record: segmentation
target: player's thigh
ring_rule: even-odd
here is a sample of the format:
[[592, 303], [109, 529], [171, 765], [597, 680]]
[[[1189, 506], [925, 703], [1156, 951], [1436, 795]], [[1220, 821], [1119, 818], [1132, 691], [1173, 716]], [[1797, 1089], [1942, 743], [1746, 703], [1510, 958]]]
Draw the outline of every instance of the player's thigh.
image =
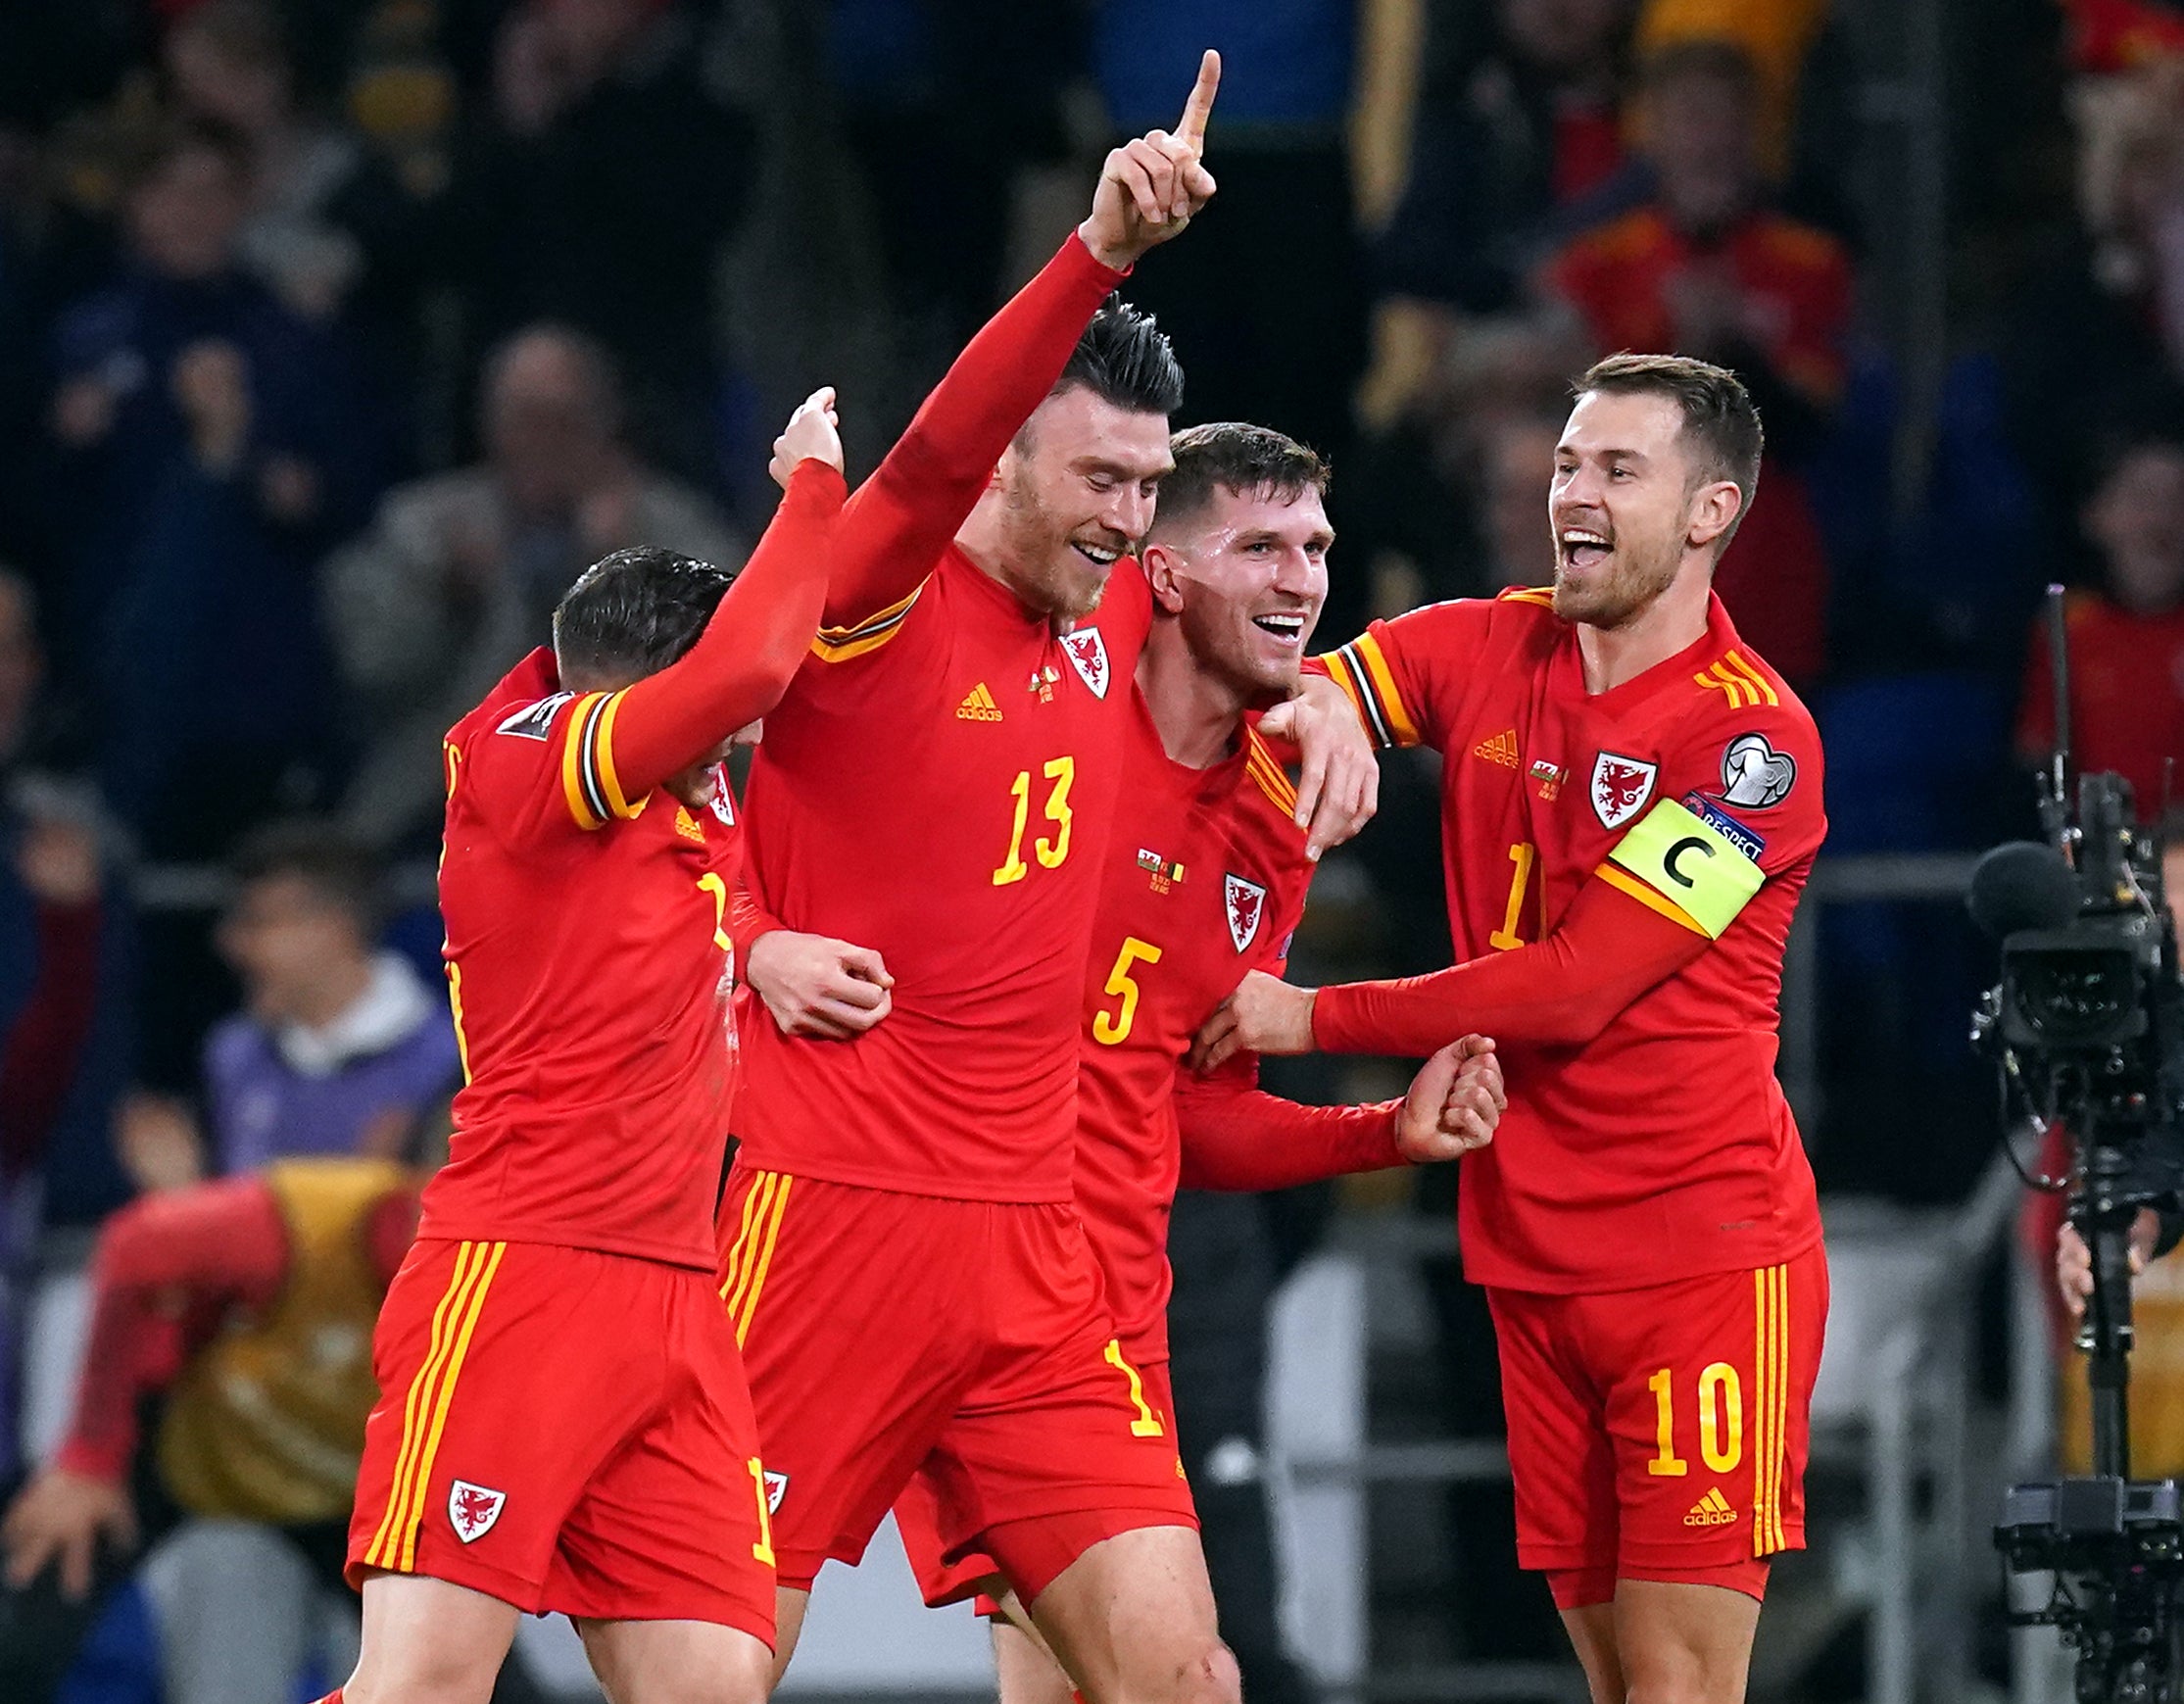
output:
[[423, 1576], [374, 1573], [363, 1580], [363, 1643], [356, 1671], [342, 1690], [346, 1704], [486, 1704], [515, 1631], [519, 1612], [513, 1605], [467, 1587]]
[[1616, 1457], [1605, 1412], [1585, 1362], [1581, 1317], [1575, 1298], [1497, 1290], [1487, 1292], [1497, 1344], [1515, 1499], [1518, 1558], [1522, 1567], [1545, 1572], [1557, 1608], [1565, 1612], [1612, 1600], [1618, 1539]]
[[1637, 1704], [1744, 1704], [1750, 1659], [1761, 1606], [1759, 1598], [1732, 1586], [1704, 1583], [1625, 1580], [1618, 1584], [1614, 1610], [1616, 1651], [1628, 1696]]
[[974, 1544], [992, 1557], [1028, 1604], [1090, 1544], [1137, 1527], [1196, 1527], [1195, 1511], [1176, 1443], [1162, 1362], [1141, 1366], [1113, 1335], [1098, 1269], [1074, 1213], [1066, 1207], [1012, 1207], [999, 1210], [991, 1333], [984, 1366], [927, 1461], [943, 1548], [951, 1555]]
[[1802, 1485], [1811, 1391], [1819, 1361], [1826, 1296], [1825, 1257], [1817, 1248], [1789, 1263], [1755, 1271], [1706, 1276], [1637, 1292], [1584, 1298], [1594, 1374], [1603, 1388], [1615, 1446], [1620, 1536], [1616, 1559], [1618, 1580], [1722, 1586], [1763, 1598], [1768, 1557], [1803, 1544]]
[[1076, 1684], [1027, 1617], [1022, 1625], [1002, 1613], [990, 1618], [999, 1704], [1071, 1704]]
[[769, 1673], [768, 1690], [778, 1685], [795, 1653], [809, 1605], [810, 1593], [808, 1587], [777, 1586], [775, 1601], [776, 1631], [773, 1658]]
[[770, 1648], [774, 1640], [776, 1576], [766, 1483], [756, 1428], [730, 1328], [707, 1275], [660, 1266], [626, 1326], [654, 1339], [660, 1365], [654, 1411], [595, 1474], [567, 1517], [542, 1598], [542, 1606], [593, 1624], [692, 1622], [735, 1629]]
[[1585, 1676], [1591, 1704], [1625, 1704], [1626, 1686], [1617, 1646], [1615, 1620], [1616, 1606], [1611, 1599], [1588, 1602], [1561, 1611], [1563, 1623]]
[[595, 1673], [610, 1704], [763, 1704], [771, 1685], [772, 1653], [766, 1643], [745, 1630], [703, 1621], [581, 1621], [577, 1624]]
[[629, 1330], [628, 1321], [657, 1267], [618, 1256], [532, 1244], [440, 1241], [415, 1244], [390, 1290], [374, 1335], [374, 1367], [382, 1394], [367, 1421], [349, 1543], [348, 1571], [353, 1584], [370, 1571], [431, 1576], [535, 1611], [569, 1511], [598, 1468], [613, 1456], [654, 1406], [659, 1350], [647, 1335]]
[[1235, 1661], [1219, 1638], [1214, 1602], [1195, 1530], [1188, 1527], [1140, 1527], [1100, 1539], [1082, 1551], [1029, 1605], [1031, 1620], [1092, 1704], [1238, 1704], [1241, 1684]]
[[805, 1589], [829, 1557], [853, 1562], [946, 1423], [978, 1364], [991, 1206], [869, 1190], [746, 1168], [739, 1161], [722, 1207], [726, 1239], [715, 1286], [738, 1340], [760, 1435], [774, 1543], [781, 1582]]

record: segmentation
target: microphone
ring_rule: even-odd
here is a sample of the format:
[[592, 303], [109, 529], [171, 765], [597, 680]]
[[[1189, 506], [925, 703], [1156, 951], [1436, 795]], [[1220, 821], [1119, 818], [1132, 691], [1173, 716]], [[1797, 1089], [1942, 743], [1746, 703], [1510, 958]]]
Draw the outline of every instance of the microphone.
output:
[[2010, 842], [1990, 850], [1977, 860], [1970, 881], [1966, 904], [1972, 918], [1984, 934], [1997, 941], [2021, 930], [2063, 928], [2078, 915], [2080, 901], [2077, 877], [2056, 850], [2039, 842]]

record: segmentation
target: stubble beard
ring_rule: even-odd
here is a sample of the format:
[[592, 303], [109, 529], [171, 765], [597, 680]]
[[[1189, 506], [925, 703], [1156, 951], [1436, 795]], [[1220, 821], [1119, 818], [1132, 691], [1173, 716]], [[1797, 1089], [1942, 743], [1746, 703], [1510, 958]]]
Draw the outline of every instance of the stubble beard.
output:
[[1008, 583], [1024, 604], [1059, 622], [1073, 621], [1092, 612], [1103, 599], [1106, 581], [1080, 554], [1021, 483], [1012, 483], [1005, 491], [1004, 534]]
[[1572, 584], [1561, 570], [1559, 559], [1553, 593], [1553, 609], [1560, 618], [1609, 630], [1620, 628], [1639, 615], [1666, 592], [1674, 579], [1681, 560], [1681, 535], [1641, 548], [1635, 540], [1620, 540], [1604, 573], [1582, 588]]

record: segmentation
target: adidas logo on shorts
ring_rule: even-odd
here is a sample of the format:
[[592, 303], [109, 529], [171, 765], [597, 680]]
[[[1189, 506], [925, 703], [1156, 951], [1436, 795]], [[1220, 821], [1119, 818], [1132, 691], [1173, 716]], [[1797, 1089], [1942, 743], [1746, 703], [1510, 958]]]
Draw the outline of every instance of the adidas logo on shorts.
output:
[[1738, 1515], [1717, 1486], [1710, 1489], [1691, 1509], [1682, 1520], [1685, 1527], [1700, 1528], [1720, 1527], [1734, 1524], [1738, 1519]]

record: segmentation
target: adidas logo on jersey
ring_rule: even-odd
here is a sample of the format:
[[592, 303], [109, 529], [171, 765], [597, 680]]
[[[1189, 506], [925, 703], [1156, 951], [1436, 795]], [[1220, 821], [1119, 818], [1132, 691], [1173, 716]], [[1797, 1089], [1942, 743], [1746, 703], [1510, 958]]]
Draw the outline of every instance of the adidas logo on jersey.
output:
[[1684, 1526], [1694, 1528], [1711, 1528], [1734, 1524], [1740, 1518], [1718, 1486], [1710, 1489], [1691, 1509], [1683, 1519]]
[[955, 713], [959, 719], [988, 722], [999, 722], [1002, 718], [1002, 713], [985, 682], [980, 681], [959, 705]]
[[1511, 728], [1480, 743], [1474, 750], [1472, 755], [1512, 769], [1521, 766], [1515, 730]]

